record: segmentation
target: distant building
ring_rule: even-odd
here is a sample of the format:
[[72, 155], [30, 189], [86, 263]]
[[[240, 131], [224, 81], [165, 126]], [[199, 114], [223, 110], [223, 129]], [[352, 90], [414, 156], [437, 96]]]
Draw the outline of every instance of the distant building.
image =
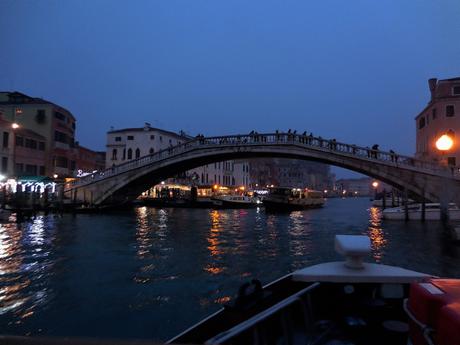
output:
[[[169, 147], [178, 145], [194, 138], [182, 132], [178, 134], [176, 133], [152, 127], [147, 122], [143, 128], [128, 128], [116, 130], [110, 130], [107, 134], [106, 168], [124, 163], [140, 157], [152, 154]], [[210, 164], [181, 173], [176, 178], [183, 182], [187, 182], [200, 185], [212, 185], [216, 184], [230, 186], [249, 186], [249, 166], [247, 162], [243, 161], [225, 161]]]
[[313, 189], [322, 190], [329, 188], [331, 184], [330, 166], [321, 163], [299, 160], [275, 158], [265, 159], [255, 159], [251, 160], [251, 180], [253, 187], [262, 187], [270, 185], [293, 187], [301, 188], [308, 187]]
[[[336, 181], [334, 190], [332, 191], [339, 195], [352, 196], [373, 196], [377, 193], [381, 193], [383, 191], [390, 192], [393, 188], [389, 185], [382, 182], [369, 177], [364, 177], [360, 178], [356, 178], [340, 179]], [[373, 183], [377, 183], [374, 187]]]
[[[75, 125], [75, 119], [71, 112], [62, 107], [44, 99], [32, 97], [19, 92], [0, 92], [0, 116], [4, 121], [0, 124], [4, 141], [9, 141], [9, 137], [14, 138], [10, 144], [15, 146], [8, 157], [2, 155], [2, 160], [8, 158], [9, 166], [7, 170], [16, 175], [33, 174], [51, 176], [57, 174], [62, 177], [71, 176], [76, 166], [74, 145]], [[27, 150], [34, 150], [37, 146], [36, 160], [26, 163], [24, 154], [28, 154]], [[14, 129], [10, 126], [14, 122], [20, 126]], [[39, 157], [44, 152], [45, 161], [43, 163]], [[15, 164], [13, 171], [10, 164]], [[8, 140], [4, 139], [7, 132]], [[16, 153], [17, 159], [12, 158]], [[32, 154], [28, 159], [34, 158]]]
[[[428, 81], [431, 97], [427, 106], [419, 113], [415, 119], [416, 123], [416, 157], [423, 159], [438, 161], [442, 161], [451, 165], [458, 165], [460, 161], [460, 145], [457, 143], [460, 138], [460, 77], [455, 78], [439, 80], [433, 78]], [[443, 134], [447, 134], [454, 139], [454, 147], [445, 153], [438, 151], [435, 144], [438, 138]]]
[[94, 151], [82, 146], [77, 145], [76, 152], [77, 150], [76, 159], [76, 176], [81, 176], [92, 172], [96, 170], [100, 171], [105, 169], [105, 152], [100, 152]]

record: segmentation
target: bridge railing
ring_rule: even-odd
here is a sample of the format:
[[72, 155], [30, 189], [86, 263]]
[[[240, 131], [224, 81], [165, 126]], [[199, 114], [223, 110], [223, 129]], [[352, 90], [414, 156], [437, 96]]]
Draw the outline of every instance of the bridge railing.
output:
[[212, 137], [197, 136], [196, 138], [184, 143], [164, 149], [155, 153], [132, 160], [75, 180], [69, 183], [70, 186], [76, 186], [94, 182], [98, 180], [106, 179], [118, 174], [141, 167], [181, 154], [199, 147], [209, 147], [263, 145], [272, 144], [281, 145], [285, 144], [290, 145], [294, 144], [311, 148], [363, 158], [372, 161], [385, 162], [399, 166], [404, 166], [427, 170], [436, 173], [443, 173], [460, 177], [459, 169], [455, 168], [449, 169], [435, 162], [430, 162], [398, 154], [392, 151], [388, 152], [376, 149], [338, 142], [334, 139], [327, 139], [305, 134], [274, 132], [276, 133], [260, 134], [255, 132], [245, 135], [236, 135]]

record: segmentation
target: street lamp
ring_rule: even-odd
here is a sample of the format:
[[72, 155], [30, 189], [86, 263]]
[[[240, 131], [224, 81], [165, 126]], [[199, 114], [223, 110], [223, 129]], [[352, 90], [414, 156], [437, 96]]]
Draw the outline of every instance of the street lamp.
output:
[[375, 180], [372, 184], [372, 186], [374, 189], [374, 200], [378, 199], [377, 198], [377, 189], [379, 185], [380, 184], [376, 181]]
[[13, 131], [13, 152], [12, 163], [13, 167], [12, 172], [13, 170], [13, 175], [16, 175], [16, 135], [15, 130], [19, 129], [20, 127], [20, 125], [19, 124], [14, 122], [11, 126]]
[[[441, 152], [441, 162], [449, 150], [451, 150], [454, 144], [453, 134], [451, 130], [448, 132], [443, 134], [436, 140], [435, 145], [438, 151]], [[450, 163], [447, 160], [446, 164]]]

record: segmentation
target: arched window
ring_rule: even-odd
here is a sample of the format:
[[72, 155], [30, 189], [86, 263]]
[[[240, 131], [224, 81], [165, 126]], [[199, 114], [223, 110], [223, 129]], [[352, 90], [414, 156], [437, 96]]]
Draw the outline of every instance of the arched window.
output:
[[235, 183], [235, 179], [236, 178], [232, 177], [232, 184], [234, 187]]
[[113, 149], [112, 154], [112, 160], [117, 160], [117, 149]]
[[139, 158], [140, 156], [140, 150], [138, 147], [135, 152], [135, 158]]
[[154, 149], [152, 148], [150, 148], [149, 153], [149, 154], [153, 154], [154, 153]]
[[122, 160], [125, 160], [126, 158], [126, 150], [124, 147], [123, 152]]
[[132, 159], [132, 150], [133, 149], [129, 148], [127, 154], [127, 158], [128, 160]]

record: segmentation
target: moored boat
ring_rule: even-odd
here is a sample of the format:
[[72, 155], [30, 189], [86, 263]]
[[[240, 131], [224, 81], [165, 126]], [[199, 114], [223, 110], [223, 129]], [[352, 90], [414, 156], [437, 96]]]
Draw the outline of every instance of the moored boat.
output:
[[278, 187], [269, 189], [269, 194], [264, 198], [263, 203], [267, 211], [283, 211], [300, 210], [312, 208], [318, 208], [323, 206], [325, 202], [322, 192], [313, 190], [296, 188]]
[[419, 345], [426, 344], [453, 345], [460, 344], [460, 280], [445, 280], [426, 274], [392, 266], [362, 262], [362, 258], [370, 252], [370, 239], [363, 236], [339, 236], [335, 240], [336, 250], [346, 256], [346, 261], [320, 264], [298, 270], [263, 287], [256, 279], [242, 286], [237, 297], [232, 304], [225, 307], [172, 339], [167, 343], [242, 344], [370, 344]]
[[[388, 208], [382, 211], [382, 215], [383, 219], [390, 220], [406, 220], [406, 215], [405, 206], [399, 206], [401, 207]], [[441, 208], [439, 203], [425, 203], [425, 220], [441, 220]], [[422, 204], [411, 204], [407, 206], [408, 212], [408, 220], [421, 220], [423, 212], [422, 208]], [[449, 204], [448, 211], [448, 216], [450, 220], [460, 220], [460, 209], [454, 204]]]
[[256, 199], [245, 195], [217, 195], [211, 198], [213, 208], [251, 208], [255, 207], [259, 204]]

